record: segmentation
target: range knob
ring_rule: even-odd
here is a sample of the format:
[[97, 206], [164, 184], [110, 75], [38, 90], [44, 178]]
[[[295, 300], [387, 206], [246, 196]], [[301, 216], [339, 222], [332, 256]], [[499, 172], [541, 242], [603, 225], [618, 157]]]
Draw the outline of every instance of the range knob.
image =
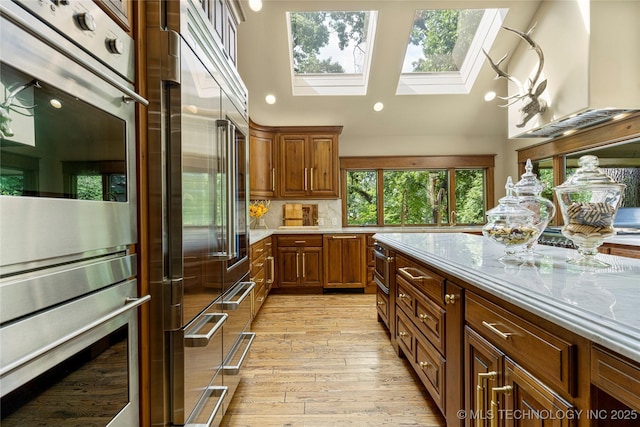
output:
[[96, 23], [94, 17], [88, 12], [84, 12], [76, 15], [76, 20], [81, 29], [88, 31], [94, 32], [96, 29]]
[[106, 44], [107, 50], [111, 53], [120, 55], [124, 53], [124, 44], [122, 40], [116, 37], [114, 38], [107, 38], [106, 40]]

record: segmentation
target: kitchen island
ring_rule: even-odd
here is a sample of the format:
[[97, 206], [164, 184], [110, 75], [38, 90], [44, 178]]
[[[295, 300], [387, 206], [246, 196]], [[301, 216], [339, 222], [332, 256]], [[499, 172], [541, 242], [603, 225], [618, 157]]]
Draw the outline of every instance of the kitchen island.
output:
[[[534, 410], [536, 420], [547, 410], [565, 419], [557, 425], [567, 425], [569, 416], [579, 426], [631, 426], [640, 420], [640, 348], [640, 260], [600, 254], [599, 258], [612, 266], [604, 269], [588, 269], [567, 264], [566, 260], [578, 256], [576, 250], [538, 245], [536, 256], [519, 264], [503, 264], [498, 260], [503, 254], [503, 248], [481, 236], [461, 233], [376, 233], [373, 238], [392, 252], [395, 274], [390, 283], [389, 311], [391, 339], [400, 354], [408, 359], [447, 419], [447, 425], [473, 425], [468, 414], [490, 418], [491, 402], [500, 401], [500, 411]], [[585, 411], [600, 410], [608, 419], [588, 417]], [[499, 412], [503, 420], [513, 419], [514, 412]]]

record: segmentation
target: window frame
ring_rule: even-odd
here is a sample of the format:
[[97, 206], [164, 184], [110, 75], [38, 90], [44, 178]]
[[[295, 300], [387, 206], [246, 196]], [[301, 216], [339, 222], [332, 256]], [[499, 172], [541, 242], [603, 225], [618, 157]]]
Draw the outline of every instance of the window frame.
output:
[[[340, 157], [340, 166], [342, 198], [342, 224], [348, 228], [347, 219], [347, 172], [355, 170], [375, 170], [378, 174], [377, 220], [377, 224], [357, 226], [360, 227], [400, 227], [402, 224], [392, 225], [384, 224], [384, 199], [381, 195], [383, 190], [382, 171], [387, 170], [447, 170], [450, 188], [448, 192], [448, 206], [455, 206], [455, 170], [464, 169], [485, 169], [485, 213], [494, 203], [494, 184], [495, 154], [488, 155], [438, 156], [403, 156], [367, 157]], [[435, 225], [405, 225], [405, 227], [435, 227]]]

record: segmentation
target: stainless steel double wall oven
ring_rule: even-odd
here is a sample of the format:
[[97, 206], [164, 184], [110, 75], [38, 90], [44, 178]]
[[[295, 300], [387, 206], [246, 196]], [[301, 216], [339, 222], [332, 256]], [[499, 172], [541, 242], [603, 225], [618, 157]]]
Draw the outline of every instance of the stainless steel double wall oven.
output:
[[0, 345], [1, 425], [60, 425], [131, 426], [139, 423], [138, 348], [138, 307], [150, 298], [137, 298], [137, 256], [132, 250], [137, 240], [135, 113], [135, 102], [147, 103], [134, 90], [134, 42], [94, 1], [13, 1], [0, 1]]
[[247, 137], [248, 133], [247, 91], [219, 40], [215, 40], [212, 20], [220, 18], [225, 1], [153, 1], [147, 3], [149, 119], [149, 138], [150, 164], [160, 166], [150, 170], [150, 235], [163, 237], [151, 242], [150, 262], [151, 318], [151, 415], [153, 425], [218, 425], [239, 382], [239, 370], [254, 337], [249, 331], [251, 316], [251, 294], [254, 284], [248, 280], [248, 221]]

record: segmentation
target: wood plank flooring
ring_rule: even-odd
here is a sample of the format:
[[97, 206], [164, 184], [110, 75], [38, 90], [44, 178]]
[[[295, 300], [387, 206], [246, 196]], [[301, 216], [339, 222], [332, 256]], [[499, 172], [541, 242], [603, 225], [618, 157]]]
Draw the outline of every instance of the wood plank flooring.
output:
[[414, 375], [406, 360], [395, 355], [384, 325], [377, 322], [374, 294], [327, 294], [323, 295], [270, 295], [253, 323], [253, 331], [257, 333], [248, 359], [241, 370], [242, 380], [226, 413], [221, 425], [232, 427], [242, 426], [257, 427], [282, 426], [404, 426], [443, 427], [446, 423], [432, 400]]

